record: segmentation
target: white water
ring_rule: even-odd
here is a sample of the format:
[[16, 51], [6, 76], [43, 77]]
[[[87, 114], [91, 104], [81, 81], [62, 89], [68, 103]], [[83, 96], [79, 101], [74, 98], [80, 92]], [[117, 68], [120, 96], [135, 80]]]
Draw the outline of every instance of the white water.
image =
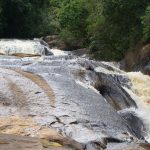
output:
[[67, 53], [61, 50], [57, 49], [51, 49], [51, 52], [55, 55], [53, 56], [58, 56], [67, 55]]
[[150, 76], [142, 74], [141, 72], [131, 72], [126, 74], [128, 75], [128, 76], [132, 83], [132, 92], [130, 91], [128, 91], [129, 93], [134, 99], [138, 107], [138, 108], [139, 109], [135, 110], [138, 116], [143, 120], [146, 125], [147, 129], [149, 132], [147, 137], [146, 138], [149, 143], [150, 141]]
[[[41, 40], [19, 40], [16, 39], [12, 40], [0, 40], [0, 54], [7, 55], [13, 55], [20, 54], [20, 55], [17, 56], [22, 56], [21, 54], [28, 55], [44, 55], [45, 53], [44, 49], [45, 49], [46, 46], [41, 44], [40, 41]], [[54, 54], [54, 56], [58, 56], [67, 55], [67, 52], [61, 51], [63, 50], [55, 49], [49, 49], [48, 47], [46, 48]]]
[[25, 40], [17, 40], [13, 39], [15, 40], [0, 40], [0, 53], [4, 55], [22, 54], [38, 55], [42, 55], [43, 51], [44, 53], [44, 47], [46, 47], [39, 42], [41, 41]]
[[143, 121], [146, 126], [147, 130], [148, 130], [147, 137], [145, 137], [148, 142], [150, 143], [150, 76], [144, 74], [140, 72], [129, 72], [127, 73], [119, 69], [119, 67], [117, 63], [111, 62], [102, 62], [102, 63], [112, 67], [113, 69], [114, 67], [114, 71], [110, 71], [107, 69], [99, 67], [95, 68], [95, 71], [100, 72], [104, 72], [108, 74], [112, 74], [127, 75], [130, 80], [132, 84], [131, 89], [126, 88], [128, 87], [123, 87], [125, 90], [131, 97], [136, 103], [138, 108], [129, 108], [125, 110], [121, 110], [124, 111], [132, 111], [136, 113], [139, 118]]

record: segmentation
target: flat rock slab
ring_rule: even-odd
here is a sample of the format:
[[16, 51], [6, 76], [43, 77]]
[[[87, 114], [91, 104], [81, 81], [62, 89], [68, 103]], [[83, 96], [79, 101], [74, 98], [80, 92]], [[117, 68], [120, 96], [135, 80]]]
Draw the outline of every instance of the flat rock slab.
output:
[[0, 137], [0, 150], [42, 150], [42, 146], [39, 139], [37, 138], [25, 137], [21, 136], [9, 135], [1, 134]]
[[148, 144], [144, 143], [139, 143], [141, 144], [137, 143], [122, 143], [118, 144], [119, 143], [115, 144], [108, 144], [108, 146], [106, 150], [150, 150], [150, 144], [146, 143]]
[[66, 145], [62, 146], [57, 146], [60, 145], [54, 142], [50, 142], [50, 141], [48, 142], [55, 145], [46, 147], [43, 145], [42, 139], [30, 137], [25, 136], [21, 136], [5, 134], [0, 134], [0, 150], [75, 150], [73, 149], [78, 150], [82, 150], [82, 148], [76, 147], [69, 145], [71, 146]]
[[[12, 134], [16, 134], [16, 130], [19, 135], [32, 136], [37, 136], [41, 138], [43, 131], [41, 127], [46, 128], [46, 132], [44, 129], [44, 134], [48, 135], [48, 140], [53, 143], [53, 140], [50, 140], [52, 134], [47, 128], [54, 128], [60, 133], [80, 143], [84, 146], [88, 146], [86, 150], [98, 150], [108, 145], [109, 141], [106, 143], [108, 139], [113, 140], [117, 139], [119, 147], [115, 148], [120, 148], [119, 141], [138, 141], [134, 137], [133, 126], [130, 126], [128, 123], [109, 103], [104, 96], [105, 92], [111, 93], [100, 86], [111, 87], [111, 91], [113, 96], [118, 99], [117, 105], [119, 101], [122, 105], [122, 99], [130, 104], [126, 106], [133, 106], [128, 100], [132, 102], [128, 97], [124, 98], [127, 94], [124, 91], [122, 87], [128, 88], [129, 79], [125, 77], [126, 73], [121, 71], [106, 64], [70, 55], [66, 56], [44, 56], [38, 59], [6, 57], [0, 57], [0, 119], [3, 124], [1, 125], [3, 133]], [[64, 147], [50, 147], [52, 144], [46, 142], [47, 149], [55, 150], [64, 149]], [[100, 81], [99, 86], [98, 91], [94, 88], [97, 81]], [[70, 143], [65, 145], [62, 141], [60, 145], [70, 146]], [[71, 142], [71, 149], [75, 146]], [[109, 150], [113, 150], [114, 146], [111, 146]], [[124, 109], [126, 105], [119, 107]], [[121, 96], [118, 98], [118, 93], [119, 92]], [[82, 148], [75, 148], [74, 149], [78, 150]], [[6, 118], [8, 116], [8, 124]], [[12, 124], [10, 120], [14, 120]], [[19, 124], [15, 125], [17, 121]], [[23, 123], [25, 126], [21, 127]], [[58, 142], [56, 139], [54, 142]], [[6, 149], [11, 149], [7, 147]]]

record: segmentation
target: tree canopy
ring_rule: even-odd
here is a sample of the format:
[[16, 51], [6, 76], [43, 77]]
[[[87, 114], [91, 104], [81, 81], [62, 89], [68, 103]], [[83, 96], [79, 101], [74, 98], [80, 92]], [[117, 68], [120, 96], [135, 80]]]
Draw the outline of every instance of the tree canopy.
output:
[[0, 37], [11, 38], [28, 38], [44, 36], [51, 34], [58, 34], [62, 40], [72, 47], [86, 47], [90, 48], [92, 55], [96, 58], [106, 60], [120, 60], [124, 55], [127, 51], [132, 50], [140, 43], [145, 43], [149, 42], [150, 38], [150, 0], [83, 0], [19, 0], [0, 0]]
[[35, 35], [38, 36], [46, 33], [48, 30], [49, 21], [50, 21], [48, 16], [49, 6], [49, 1], [47, 0], [23, 0], [1, 0], [1, 37], [19, 37], [23, 38], [27, 37], [31, 37]]

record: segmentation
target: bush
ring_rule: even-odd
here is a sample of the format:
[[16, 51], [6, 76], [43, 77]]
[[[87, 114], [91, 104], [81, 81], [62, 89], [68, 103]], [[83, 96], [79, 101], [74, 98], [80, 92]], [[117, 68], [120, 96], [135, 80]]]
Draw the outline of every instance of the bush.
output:
[[74, 0], [35, 0], [0, 0], [0, 37], [6, 37], [25, 38], [37, 36], [38, 37], [43, 36], [47, 34], [59, 34], [60, 38], [67, 44], [69, 49], [72, 50], [72, 49], [90, 47], [92, 55], [96, 58], [103, 60], [120, 60], [125, 56], [126, 51], [130, 51], [133, 49], [144, 39], [144, 42], [148, 42], [150, 39], [150, 7], [149, 5], [150, 1], [148, 0], [140, 1], [142, 0]]
[[37, 0], [39, 1], [31, 0], [2, 0], [1, 2], [3, 3], [2, 8], [2, 15], [5, 21], [5, 22], [0, 23], [4, 25], [3, 34], [0, 36], [7, 37], [12, 37], [25, 38], [29, 37], [40, 36], [45, 33], [48, 32], [49, 28], [49, 23], [50, 21], [48, 17], [49, 5], [49, 0]]
[[[94, 15], [96, 19], [93, 23], [89, 24], [91, 26], [90, 30], [95, 31], [93, 32], [90, 31], [90, 35], [92, 38], [90, 46], [93, 54], [96, 50], [96, 56], [97, 56], [102, 59], [113, 60], [119, 60], [123, 58], [126, 51], [134, 49], [134, 48], [141, 40], [143, 35], [142, 33], [143, 27], [142, 29], [141, 17], [144, 13], [146, 7], [148, 3], [147, 1], [135, 0], [127, 0], [129, 1], [121, 0], [106, 0], [104, 1], [100, 1], [101, 10], [97, 11], [95, 11], [99, 13], [92, 12]], [[96, 5], [94, 10], [98, 10], [96, 9]]]
[[148, 6], [145, 12], [145, 14], [142, 18], [143, 30], [143, 38], [145, 42], [146, 42], [150, 41], [150, 6]]
[[[66, 32], [66, 36], [68, 36], [68, 38], [64, 38], [63, 40], [67, 39], [66, 43], [70, 42], [70, 45], [75, 46], [74, 43], [77, 44], [75, 43], [80, 42], [76, 45], [84, 46], [86, 40], [87, 34], [86, 29], [87, 23], [86, 21], [88, 16], [88, 12], [85, 6], [86, 2], [83, 0], [76, 0], [72, 1], [69, 1], [66, 5], [66, 1], [63, 3], [62, 3], [61, 7], [58, 12], [58, 18], [60, 23], [61, 31], [60, 35], [63, 35], [62, 37], [64, 37], [64, 30]], [[71, 42], [69, 39], [75, 40]]]

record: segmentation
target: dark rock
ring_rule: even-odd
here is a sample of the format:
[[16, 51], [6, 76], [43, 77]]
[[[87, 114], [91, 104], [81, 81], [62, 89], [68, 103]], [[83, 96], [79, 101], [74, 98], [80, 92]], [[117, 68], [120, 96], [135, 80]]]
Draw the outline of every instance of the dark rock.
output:
[[102, 144], [95, 141], [94, 143], [94, 141], [89, 143], [86, 145], [86, 150], [104, 150], [102, 149], [106, 148], [106, 146]]
[[145, 74], [150, 76], [150, 62], [143, 68], [142, 72]]
[[64, 50], [67, 48], [66, 44], [61, 40], [60, 39], [58, 35], [49, 35], [51, 36], [47, 36], [42, 39], [48, 44], [50, 48], [54, 48], [55, 47], [59, 49]]
[[82, 48], [84, 49], [79, 49], [71, 51], [71, 52], [69, 53], [74, 55], [83, 57], [84, 56], [89, 56], [89, 50], [86, 48]]
[[107, 101], [112, 107], [118, 111], [119, 110], [120, 110], [131, 107], [137, 107], [136, 104], [130, 96], [122, 87], [123, 86], [128, 83], [125, 79], [127, 78], [125, 76], [121, 76], [116, 74], [109, 74], [105, 73], [97, 72], [98, 78], [97, 82], [95, 82], [95, 88], [104, 96]]
[[139, 117], [138, 118], [134, 112], [130, 112], [126, 111], [127, 112], [121, 112], [120, 115], [126, 120], [128, 125], [132, 131], [131, 131], [133, 135], [134, 135], [140, 139], [144, 139], [145, 133], [146, 133], [146, 129], [141, 119]]

